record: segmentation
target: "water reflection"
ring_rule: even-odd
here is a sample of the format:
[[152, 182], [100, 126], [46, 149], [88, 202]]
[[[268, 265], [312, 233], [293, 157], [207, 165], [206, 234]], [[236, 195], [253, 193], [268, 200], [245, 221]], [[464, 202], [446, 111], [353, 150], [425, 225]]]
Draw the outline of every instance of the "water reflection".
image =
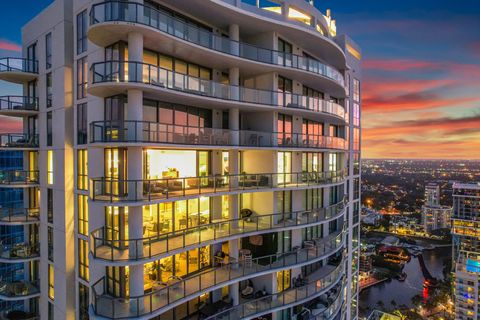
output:
[[[404, 283], [394, 279], [388, 282], [384, 282], [376, 286], [366, 289], [360, 293], [360, 306], [368, 309], [367, 313], [373, 309], [390, 310], [394, 309], [401, 305], [412, 307], [411, 298], [419, 293], [423, 298], [429, 293], [424, 291], [423, 284], [424, 279], [418, 259], [417, 257], [412, 257], [411, 261], [406, 264], [403, 271], [408, 275]], [[451, 259], [451, 247], [444, 247], [428, 251], [423, 251], [423, 257], [426, 265], [432, 276], [440, 280], [443, 279], [443, 261], [446, 259]]]

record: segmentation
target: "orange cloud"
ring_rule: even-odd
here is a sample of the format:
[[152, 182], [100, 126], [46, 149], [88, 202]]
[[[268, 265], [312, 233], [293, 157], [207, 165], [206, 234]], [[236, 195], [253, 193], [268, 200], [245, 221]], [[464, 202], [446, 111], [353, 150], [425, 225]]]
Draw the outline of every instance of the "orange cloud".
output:
[[19, 45], [15, 43], [10, 42], [6, 40], [0, 40], [0, 50], [4, 50], [16, 52], [20, 52], [22, 51], [22, 47]]
[[441, 118], [401, 121], [392, 122], [387, 125], [364, 129], [362, 139], [363, 145], [364, 157], [381, 158], [423, 158], [462, 159], [480, 159], [480, 114], [462, 118], [453, 118], [445, 117]]

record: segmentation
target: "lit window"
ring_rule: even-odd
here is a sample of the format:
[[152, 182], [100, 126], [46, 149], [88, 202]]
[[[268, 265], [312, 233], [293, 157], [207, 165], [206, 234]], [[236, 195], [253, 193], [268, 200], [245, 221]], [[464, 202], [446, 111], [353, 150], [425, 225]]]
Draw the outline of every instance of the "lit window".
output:
[[52, 300], [54, 300], [54, 268], [52, 264], [49, 264], [48, 267], [48, 297]]
[[82, 190], [87, 190], [88, 188], [88, 157], [87, 150], [82, 149], [84, 150], [78, 150], [77, 153], [77, 189]]
[[89, 269], [88, 248], [88, 242], [82, 239], [78, 239], [78, 252], [79, 258], [78, 256], [79, 266], [78, 268], [79, 272], [79, 277], [85, 280], [85, 281], [89, 281]]
[[53, 150], [48, 150], [47, 153], [47, 184], [51, 184], [50, 185], [54, 183], [54, 174], [53, 170], [54, 166], [54, 157]]
[[78, 204], [77, 209], [78, 207], [78, 233], [85, 235], [88, 235], [88, 200], [87, 202], [88, 197], [84, 195], [78, 195], [77, 200]]

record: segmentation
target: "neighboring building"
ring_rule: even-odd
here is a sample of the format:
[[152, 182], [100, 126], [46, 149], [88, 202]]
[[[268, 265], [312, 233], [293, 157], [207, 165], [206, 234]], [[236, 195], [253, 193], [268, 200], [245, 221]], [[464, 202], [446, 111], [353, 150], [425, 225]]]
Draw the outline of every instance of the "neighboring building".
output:
[[[8, 218], [12, 211], [17, 211], [23, 209], [23, 190], [19, 188], [0, 188], [0, 253], [0, 282], [10, 278], [13, 281], [23, 281], [25, 268], [23, 263], [16, 263], [2, 259], [5, 247], [5, 252], [9, 252], [8, 249], [13, 244], [17, 245], [23, 243], [24, 239], [24, 230], [23, 226], [6, 223]], [[19, 151], [1, 151], [0, 147], [0, 175], [4, 172], [12, 170], [22, 170], [23, 166], [23, 152]], [[24, 305], [23, 301], [4, 301], [0, 300], [0, 310], [7, 312], [11, 310], [24, 310]], [[2, 140], [5, 137], [0, 135]]]
[[452, 224], [453, 246], [453, 262], [455, 285], [455, 319], [460, 320], [464, 320], [477, 319], [480, 315], [478, 302], [479, 298], [480, 285], [479, 281], [480, 273], [480, 221], [480, 183], [474, 184], [467, 184], [455, 183], [453, 186], [453, 209]]
[[451, 224], [451, 216], [452, 208], [447, 206], [440, 205], [440, 185], [433, 183], [429, 183], [425, 188], [425, 203], [422, 207], [422, 221], [425, 233], [430, 233], [435, 230], [447, 228], [450, 228]]
[[[336, 35], [335, 21], [304, 0], [286, 0], [276, 6], [273, 1], [227, 0], [172, 0], [104, 2], [85, 0], [56, 0], [22, 29], [24, 60], [2, 59], [0, 79], [23, 84], [23, 98], [8, 98], [1, 113], [24, 118], [24, 134], [2, 146], [24, 150], [24, 173], [9, 175], [1, 184], [27, 189], [24, 205], [26, 212], [39, 205], [41, 218], [25, 227], [25, 237], [32, 243], [40, 242], [40, 257], [30, 254], [28, 280], [36, 294], [15, 296], [31, 303], [25, 310], [36, 312], [43, 319], [181, 319], [198, 315], [215, 319], [228, 315], [235, 318], [264, 317], [278, 320], [301, 317], [299, 309], [318, 319], [358, 319], [359, 226], [360, 208], [360, 119], [361, 53], [357, 45], [345, 35]], [[268, 304], [250, 301], [266, 296], [282, 303]]]
[[405, 235], [413, 235], [420, 232], [424, 232], [423, 224], [419, 223], [418, 218], [407, 215], [391, 215], [389, 223], [389, 230], [392, 232]]
[[436, 183], [428, 183], [425, 187], [425, 204], [428, 205], [435, 206], [439, 206], [440, 204], [440, 200], [441, 196], [440, 191], [440, 186]]
[[372, 273], [373, 269], [373, 259], [372, 257], [373, 253], [369, 252], [365, 252], [361, 251], [360, 256], [360, 262], [359, 271], [365, 275], [369, 275]]
[[374, 310], [367, 319], [368, 320], [401, 320], [402, 318], [398, 316], [384, 312], [378, 310]]

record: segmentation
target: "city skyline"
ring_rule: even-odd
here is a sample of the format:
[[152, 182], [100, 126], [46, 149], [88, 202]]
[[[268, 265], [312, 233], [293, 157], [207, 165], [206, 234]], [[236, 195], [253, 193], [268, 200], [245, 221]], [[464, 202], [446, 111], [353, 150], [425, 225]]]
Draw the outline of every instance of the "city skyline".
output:
[[[448, 1], [423, 1], [421, 9], [416, 2], [411, 0], [393, 4], [375, 0], [367, 3], [350, 0], [335, 1], [329, 0], [315, 3], [323, 11], [330, 7], [334, 19], [338, 21], [339, 33], [349, 33], [362, 48], [364, 77], [363, 92], [364, 105], [362, 119], [364, 125], [362, 150], [366, 158], [393, 159], [480, 159], [480, 113], [477, 108], [480, 103], [480, 66], [478, 62], [480, 58], [480, 4], [470, 0], [460, 6]], [[29, 6], [13, 2], [5, 4], [6, 10], [16, 18], [0, 22], [0, 26], [4, 31], [0, 43], [0, 55], [5, 56], [20, 55], [20, 27], [52, 1], [48, 0], [29, 1]], [[2, 133], [20, 130], [21, 124], [1, 117]], [[15, 88], [2, 81], [0, 88], [4, 94], [15, 94]]]

